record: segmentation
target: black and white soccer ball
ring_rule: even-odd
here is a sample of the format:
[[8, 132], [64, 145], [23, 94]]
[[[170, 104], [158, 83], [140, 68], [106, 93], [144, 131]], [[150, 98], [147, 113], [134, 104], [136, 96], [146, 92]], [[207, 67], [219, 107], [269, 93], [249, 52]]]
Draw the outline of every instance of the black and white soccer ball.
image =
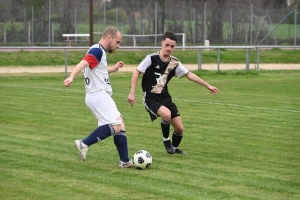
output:
[[134, 164], [137, 169], [146, 169], [150, 167], [152, 163], [152, 157], [148, 151], [144, 150], [140, 150], [136, 152], [133, 156], [133, 160]]

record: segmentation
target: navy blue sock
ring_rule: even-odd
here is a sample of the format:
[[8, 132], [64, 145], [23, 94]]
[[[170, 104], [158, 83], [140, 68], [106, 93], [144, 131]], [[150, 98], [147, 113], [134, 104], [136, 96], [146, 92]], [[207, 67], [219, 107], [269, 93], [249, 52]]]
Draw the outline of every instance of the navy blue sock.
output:
[[124, 162], [128, 162], [129, 160], [128, 154], [128, 150], [127, 139], [125, 131], [121, 130], [119, 133], [114, 135], [114, 142], [120, 157], [120, 160]]
[[100, 126], [86, 138], [83, 140], [81, 141], [88, 146], [89, 146], [98, 142], [105, 139], [106, 138], [114, 134], [114, 130], [112, 126], [110, 125], [102, 125], [104, 126]]

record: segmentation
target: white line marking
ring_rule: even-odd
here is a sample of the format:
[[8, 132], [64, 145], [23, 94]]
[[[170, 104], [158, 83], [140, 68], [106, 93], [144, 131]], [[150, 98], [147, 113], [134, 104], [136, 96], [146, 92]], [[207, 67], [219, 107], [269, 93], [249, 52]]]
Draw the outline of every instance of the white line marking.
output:
[[300, 113], [300, 111], [298, 110], [281, 109], [272, 108], [256, 107], [250, 106], [246, 106], [234, 104], [219, 103], [213, 102], [203, 102], [192, 100], [180, 99], [172, 98], [179, 101], [194, 102], [196, 103], [211, 104], [225, 106], [237, 107], [241, 107], [251, 109], [269, 110], [275, 111], [292, 112], [296, 113]]
[[[202, 104], [210, 104], [223, 106], [238, 107], [252, 109], [265, 110], [278, 111], [285, 112], [300, 113], [300, 110], [279, 109], [273, 108], [257, 107], [249, 106], [245, 106], [241, 105], [224, 103], [214, 102], [205, 102], [194, 100], [183, 99], [173, 98], [174, 100], [179, 101], [188, 102], [192, 102]], [[9, 84], [1, 84], [1, 86], [10, 87], [24, 87], [41, 89], [54, 90], [56, 90], [68, 92], [80, 92], [80, 93], [84, 92], [84, 86], [82, 90], [76, 90], [68, 88], [69, 89], [63, 88], [56, 88], [46, 87], [42, 87], [31, 85], [10, 84]], [[128, 96], [125, 94], [113, 93], [113, 95], [124, 96]], [[142, 96], [136, 95], [136, 97], [142, 98]]]

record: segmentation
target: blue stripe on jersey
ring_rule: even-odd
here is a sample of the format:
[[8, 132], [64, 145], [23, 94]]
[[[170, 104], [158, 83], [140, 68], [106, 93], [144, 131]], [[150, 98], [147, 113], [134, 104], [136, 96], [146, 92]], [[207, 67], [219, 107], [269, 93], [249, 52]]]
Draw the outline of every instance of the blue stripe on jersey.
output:
[[91, 54], [92, 55], [97, 59], [98, 63], [100, 62], [103, 54], [102, 49], [98, 48], [91, 48], [87, 53], [87, 54]]

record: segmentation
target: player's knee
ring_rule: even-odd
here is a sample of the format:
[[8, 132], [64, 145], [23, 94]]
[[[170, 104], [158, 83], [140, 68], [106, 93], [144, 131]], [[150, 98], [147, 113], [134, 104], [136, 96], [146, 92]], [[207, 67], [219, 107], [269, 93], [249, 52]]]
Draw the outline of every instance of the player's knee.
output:
[[112, 126], [115, 132], [115, 134], [120, 132], [122, 128], [121, 125], [114, 125]]
[[182, 134], [184, 130], [184, 129], [183, 125], [179, 125], [181, 126], [174, 127], [174, 131], [179, 134]]
[[171, 117], [171, 113], [165, 113], [160, 117], [165, 121], [170, 121]]
[[126, 137], [126, 131], [121, 129], [121, 131], [117, 133], [114, 134], [116, 135], [122, 135]]
[[158, 114], [164, 121], [170, 121], [171, 119], [171, 114], [170, 110], [165, 107], [164, 108], [163, 106], [159, 109]]

